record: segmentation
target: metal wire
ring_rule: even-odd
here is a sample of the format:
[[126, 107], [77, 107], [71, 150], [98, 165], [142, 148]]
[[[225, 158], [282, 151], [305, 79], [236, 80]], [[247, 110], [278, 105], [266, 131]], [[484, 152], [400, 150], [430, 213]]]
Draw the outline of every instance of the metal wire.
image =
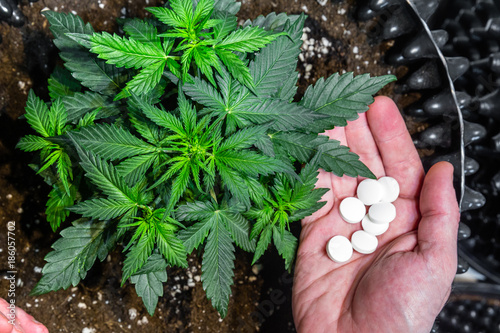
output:
[[422, 18], [412, 0], [406, 0], [406, 2], [409, 6], [415, 13], [419, 20], [424, 30], [428, 36], [431, 41], [444, 68], [448, 79], [449, 87], [452, 97], [457, 114], [460, 128], [459, 133], [460, 131], [460, 185], [459, 206], [461, 210], [465, 189], [465, 172], [464, 168], [465, 162], [465, 155], [464, 132], [464, 126], [463, 115], [458, 102], [454, 85], [453, 81], [449, 73], [448, 65], [445, 57], [434, 40], [430, 29], [427, 24]]

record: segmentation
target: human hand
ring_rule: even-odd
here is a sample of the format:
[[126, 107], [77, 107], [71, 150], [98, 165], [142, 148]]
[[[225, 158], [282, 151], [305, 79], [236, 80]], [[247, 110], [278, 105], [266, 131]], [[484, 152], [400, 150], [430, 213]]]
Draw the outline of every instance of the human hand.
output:
[[48, 333], [47, 328], [43, 325], [35, 320], [34, 318], [18, 307], [15, 308], [15, 319], [13, 325], [11, 322], [12, 318], [10, 315], [11, 313], [8, 302], [1, 298], [0, 299], [0, 333]]
[[377, 97], [368, 111], [344, 128], [337, 128], [326, 133], [331, 137], [350, 147], [378, 178], [387, 175], [396, 179], [400, 186], [400, 196], [394, 203], [398, 214], [386, 233], [378, 237], [379, 245], [375, 253], [364, 255], [355, 252], [348, 262], [341, 264], [331, 261], [326, 253], [326, 245], [329, 239], [336, 235], [351, 236], [353, 232], [361, 229], [360, 224], [350, 224], [343, 221], [338, 212], [339, 202], [345, 197], [354, 196], [359, 179], [335, 176], [321, 170], [317, 182], [317, 187], [331, 189], [322, 199], [328, 202], [322, 209], [302, 221], [302, 228], [296, 262], [292, 301], [295, 325], [298, 332], [360, 332], [380, 333], [393, 332], [401, 333], [430, 332], [435, 319], [448, 298], [457, 263], [457, 234], [459, 218], [459, 211], [452, 182], [454, 168], [447, 162], [436, 163], [425, 176], [421, 162], [404, 122], [394, 102], [387, 97]]

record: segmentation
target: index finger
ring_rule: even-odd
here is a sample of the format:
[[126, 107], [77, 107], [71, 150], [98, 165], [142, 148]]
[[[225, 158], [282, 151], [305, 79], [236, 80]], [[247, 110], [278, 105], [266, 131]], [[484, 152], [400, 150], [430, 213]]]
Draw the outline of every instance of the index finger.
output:
[[414, 198], [418, 196], [424, 175], [424, 170], [419, 156], [403, 119], [395, 103], [389, 98], [381, 96], [375, 98], [375, 101], [367, 112], [367, 119], [382, 160], [386, 174], [394, 178], [399, 182], [400, 188], [400, 197], [407, 198]]

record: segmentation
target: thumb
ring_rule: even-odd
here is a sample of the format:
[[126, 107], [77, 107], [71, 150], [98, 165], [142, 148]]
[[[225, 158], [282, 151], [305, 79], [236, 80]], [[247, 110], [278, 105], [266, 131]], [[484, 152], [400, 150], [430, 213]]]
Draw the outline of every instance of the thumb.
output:
[[418, 244], [419, 252], [428, 260], [430, 264], [440, 266], [451, 274], [455, 275], [457, 260], [457, 237], [459, 218], [460, 214], [453, 186], [453, 166], [447, 162], [440, 162], [433, 166], [426, 175], [421, 192], [420, 203], [420, 209], [422, 218], [418, 227]]

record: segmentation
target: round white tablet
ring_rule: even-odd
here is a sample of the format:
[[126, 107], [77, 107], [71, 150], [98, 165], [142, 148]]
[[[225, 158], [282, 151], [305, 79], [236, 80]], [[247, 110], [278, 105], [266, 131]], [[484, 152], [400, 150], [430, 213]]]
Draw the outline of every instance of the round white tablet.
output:
[[381, 224], [375, 223], [370, 220], [369, 215], [366, 215], [361, 222], [363, 230], [375, 236], [381, 235], [387, 231], [389, 227], [389, 223], [385, 223]]
[[384, 202], [391, 202], [395, 201], [398, 197], [400, 192], [400, 188], [398, 183], [394, 178], [390, 177], [380, 177], [382, 178], [378, 179], [378, 183], [383, 187], [384, 191], [383, 197], [382, 197], [381, 201]]
[[331, 260], [338, 263], [343, 263], [348, 261], [352, 256], [353, 252], [353, 248], [350, 241], [346, 237], [338, 235], [331, 238], [327, 244], [326, 249], [328, 255]]
[[362, 254], [368, 254], [373, 253], [376, 249], [378, 245], [378, 241], [377, 237], [363, 230], [359, 230], [354, 233], [351, 237], [351, 242], [353, 249]]
[[339, 210], [342, 217], [346, 222], [351, 223], [359, 223], [366, 214], [366, 208], [362, 201], [357, 198], [353, 197], [348, 197], [343, 200], [340, 204]]
[[357, 196], [365, 205], [369, 206], [373, 204], [381, 201], [384, 194], [384, 188], [381, 183], [376, 180], [372, 179], [366, 179], [359, 183], [357, 190]]
[[393, 221], [396, 217], [396, 210], [395, 206], [391, 203], [387, 202], [383, 202], [381, 203], [377, 203], [373, 205], [369, 208], [368, 214], [371, 221], [375, 223], [389, 223]]

